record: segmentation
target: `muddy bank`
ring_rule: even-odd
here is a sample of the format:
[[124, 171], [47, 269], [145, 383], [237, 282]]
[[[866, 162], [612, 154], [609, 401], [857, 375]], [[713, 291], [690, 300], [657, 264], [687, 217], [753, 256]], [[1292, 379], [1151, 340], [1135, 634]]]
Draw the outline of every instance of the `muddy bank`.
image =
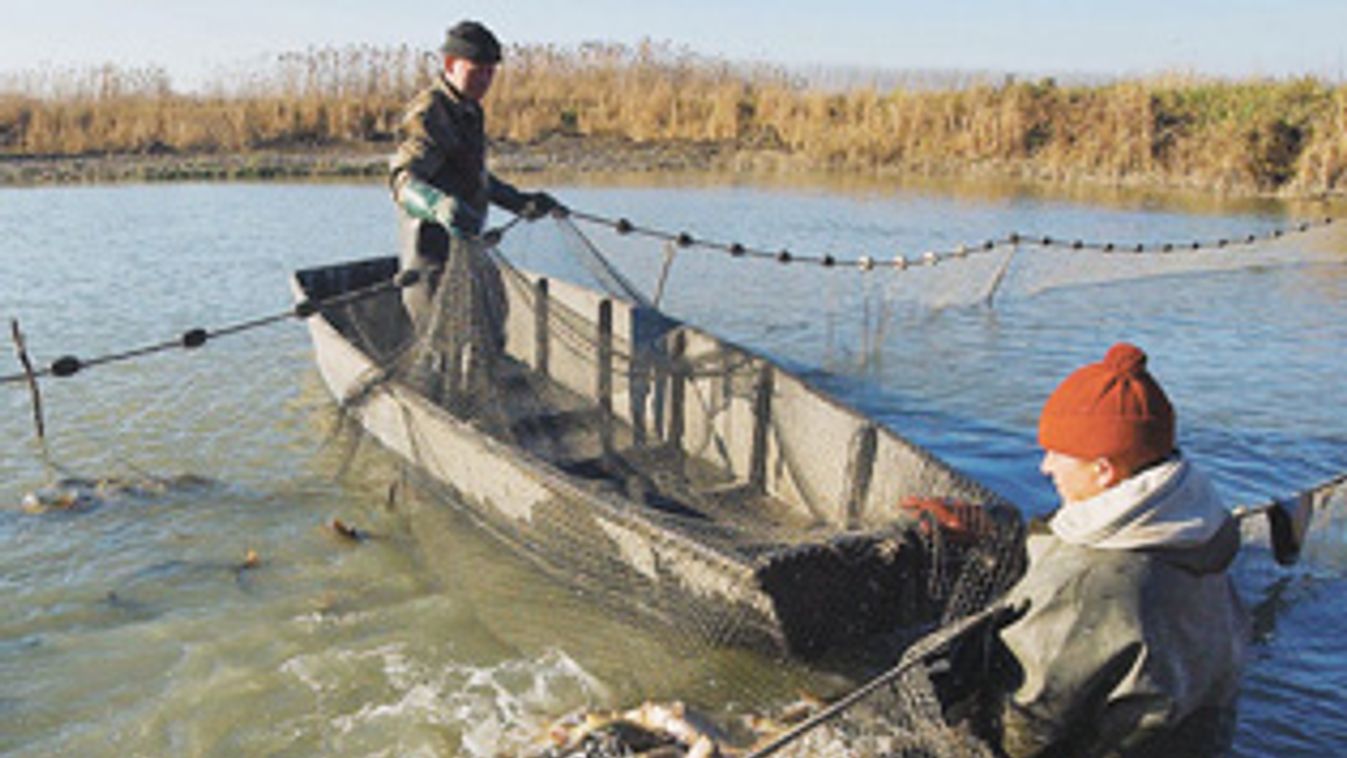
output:
[[[0, 186], [149, 181], [249, 180], [293, 180], [363, 178], [378, 179], [386, 174], [388, 157], [394, 146], [390, 143], [367, 143], [338, 146], [300, 147], [243, 153], [94, 154], [71, 156], [28, 156], [0, 155]], [[554, 174], [584, 174], [723, 170], [732, 166], [733, 149], [709, 143], [638, 143], [619, 139], [553, 138], [529, 144], [496, 143], [491, 150], [492, 169], [502, 174], [525, 174], [545, 171]]]
[[[1055, 192], [1149, 191], [1188, 193], [1206, 197], [1341, 202], [1344, 192], [1314, 193], [1257, 190], [1251, 187], [1216, 186], [1202, 178], [1145, 173], [1116, 177], [1041, 165], [1031, 160], [941, 161], [903, 161], [864, 171], [820, 162], [786, 150], [707, 141], [636, 142], [622, 138], [554, 135], [531, 143], [496, 142], [490, 156], [493, 171], [511, 178], [546, 173], [551, 180], [612, 175], [727, 173], [774, 178], [810, 176], [816, 180], [832, 177], [883, 182], [917, 180], [976, 182], [1008, 182]], [[199, 153], [101, 154], [24, 156], [0, 154], [0, 187], [92, 183], [179, 181], [258, 181], [383, 180], [392, 142], [315, 146], [297, 146], [240, 153]]]

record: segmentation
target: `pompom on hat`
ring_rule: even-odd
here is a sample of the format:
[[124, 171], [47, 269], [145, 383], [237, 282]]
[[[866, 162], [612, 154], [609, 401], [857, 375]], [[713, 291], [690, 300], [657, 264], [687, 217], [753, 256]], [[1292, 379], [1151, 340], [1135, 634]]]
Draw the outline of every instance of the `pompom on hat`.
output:
[[1067, 377], [1047, 399], [1040, 417], [1038, 435], [1039, 444], [1047, 450], [1087, 460], [1104, 457], [1135, 472], [1172, 454], [1175, 440], [1175, 412], [1164, 391], [1146, 369], [1147, 355], [1130, 343], [1117, 343], [1110, 348], [1102, 361], [1084, 366]]

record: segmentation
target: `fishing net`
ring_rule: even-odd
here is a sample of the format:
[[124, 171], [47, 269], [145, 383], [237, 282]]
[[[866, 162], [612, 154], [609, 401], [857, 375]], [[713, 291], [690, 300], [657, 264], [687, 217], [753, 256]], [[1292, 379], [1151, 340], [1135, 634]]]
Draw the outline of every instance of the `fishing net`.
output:
[[[562, 218], [560, 234], [597, 287], [592, 289], [518, 269], [501, 253], [497, 238], [452, 241], [442, 262], [414, 286], [430, 288], [430, 313], [413, 324], [394, 290], [325, 310], [328, 323], [364, 357], [328, 372], [347, 413], [404, 459], [416, 485], [442, 495], [490, 535], [586, 598], [596, 613], [671, 635], [685, 661], [736, 648], [809, 662], [853, 681], [892, 661], [917, 635], [983, 608], [1019, 575], [1019, 515], [1010, 504], [891, 431], [835, 403], [774, 362], [669, 317], [638, 291], [583, 231]], [[959, 738], [946, 727], [931, 683], [918, 667], [912, 670], [862, 725], [827, 738], [869, 740], [883, 724], [893, 746]], [[714, 693], [715, 707], [769, 709], [789, 700], [798, 679], [735, 668]], [[981, 540], [947, 540], [942, 525], [897, 507], [910, 499], [980, 504], [989, 515]], [[393, 277], [395, 263], [388, 260], [305, 273], [311, 294], [329, 296]], [[645, 697], [678, 695], [669, 689], [645, 691], [637, 684], [624, 690]]]
[[[870, 255], [835, 255], [804, 251], [755, 249], [701, 238], [691, 234], [638, 227], [624, 220], [581, 214], [584, 233], [653, 293], [667, 288], [675, 306], [696, 297], [696, 282], [709, 275], [757, 276], [771, 279], [765, 293], [744, 292], [754, 316], [775, 315], [775, 308], [796, 297], [817, 299], [822, 290], [860, 274], [883, 295], [870, 319], [888, 310], [910, 306], [923, 309], [973, 306], [1031, 297], [1055, 290], [1157, 278], [1339, 261], [1347, 228], [1329, 218], [1224, 237], [1210, 236], [1183, 242], [1138, 238], [1156, 224], [1148, 219], [1140, 223], [1117, 222], [1113, 238], [1079, 239], [1015, 233], [957, 245], [946, 239], [926, 248], [893, 249], [894, 240], [903, 230], [880, 227], [850, 231], [863, 247], [871, 234]], [[828, 250], [834, 241], [828, 235], [816, 240], [818, 250]], [[812, 226], [803, 226], [799, 232], [819, 234]]]
[[[864, 702], [799, 743], [806, 754], [828, 740], [858, 754], [979, 754], [979, 738], [995, 733], [997, 660], [992, 619], [966, 629], [958, 623], [989, 608], [1023, 571], [1021, 520], [1013, 507], [899, 435], [835, 403], [779, 364], [667, 315], [695, 311], [739, 335], [735, 310], [751, 310], [758, 322], [788, 321], [800, 302], [832, 297], [806, 259], [791, 259], [769, 288], [756, 288], [732, 304], [703, 297], [693, 281], [722, 275], [729, 259], [709, 256], [688, 236], [632, 235], [630, 224], [581, 224], [561, 217], [545, 254], [533, 249], [538, 239], [510, 232], [448, 243], [443, 260], [415, 284], [432, 307], [413, 324], [395, 291], [325, 311], [335, 330], [368, 358], [354, 375], [337, 379], [344, 409], [407, 462], [409, 475], [558, 582], [579, 591], [596, 612], [676, 639], [670, 658], [615, 675], [661, 679], [661, 686], [634, 680], [614, 689], [616, 699], [678, 697], [680, 679], [663, 670], [736, 648], [791, 658], [856, 681], [897, 662], [902, 650], [928, 650]], [[993, 301], [1073, 285], [1304, 260], [1305, 238], [1287, 246], [1277, 234], [1258, 246], [1249, 241], [1143, 252], [1114, 246], [1017, 239], [908, 260], [866, 290], [863, 337], [880, 346], [894, 310], [906, 302], [928, 307]], [[771, 710], [789, 702], [799, 679], [721, 662], [709, 665], [716, 685], [699, 699], [721, 709]], [[951, 539], [946, 525], [898, 507], [907, 500], [979, 504], [988, 516], [976, 540]], [[389, 259], [310, 275], [318, 295], [393, 278], [397, 265]], [[623, 743], [621, 736], [598, 728], [554, 747], [553, 755], [599, 755]]]
[[1247, 236], [1239, 239], [1196, 242], [1185, 245], [1168, 244], [1099, 245], [1089, 248], [1075, 248], [1074, 243], [1036, 244], [1019, 254], [1000, 291], [1006, 296], [1030, 296], [1065, 287], [1077, 287], [1132, 280], [1284, 266], [1303, 265], [1339, 259], [1341, 247], [1335, 242], [1342, 230], [1331, 226], [1315, 227], [1305, 226], [1303, 231], [1290, 236], [1278, 230], [1261, 236]]
[[1033, 297], [1061, 289], [1104, 285], [1147, 279], [1275, 267], [1305, 265], [1340, 260], [1342, 229], [1322, 224], [1291, 235], [1279, 231], [1232, 240], [1201, 241], [1180, 245], [1169, 243], [1086, 243], [1082, 241], [1012, 237], [987, 245], [932, 252], [880, 265], [892, 270], [883, 272], [883, 297], [878, 302], [878, 312], [884, 314], [904, 305], [925, 309], [985, 305]]

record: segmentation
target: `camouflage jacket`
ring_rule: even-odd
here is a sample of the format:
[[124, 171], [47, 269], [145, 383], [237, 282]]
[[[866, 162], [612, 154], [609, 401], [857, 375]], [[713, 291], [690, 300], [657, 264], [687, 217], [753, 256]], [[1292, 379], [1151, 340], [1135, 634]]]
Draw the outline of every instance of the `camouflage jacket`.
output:
[[514, 212], [519, 212], [527, 200], [516, 188], [492, 175], [486, 168], [487, 142], [484, 129], [484, 114], [479, 104], [463, 97], [441, 74], [432, 85], [417, 95], [410, 103], [403, 117], [401, 142], [390, 161], [390, 185], [396, 200], [407, 182], [413, 178], [429, 184], [452, 198], [459, 207], [454, 214], [454, 225], [469, 234], [479, 233], [484, 226], [489, 203], [494, 203]]

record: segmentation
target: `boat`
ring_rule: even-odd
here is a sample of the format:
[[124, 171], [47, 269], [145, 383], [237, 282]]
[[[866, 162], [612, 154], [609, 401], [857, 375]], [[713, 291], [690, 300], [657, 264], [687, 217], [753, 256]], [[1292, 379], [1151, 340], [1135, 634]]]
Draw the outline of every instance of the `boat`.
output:
[[[507, 421], [508, 435], [458, 415], [415, 384], [386, 369], [414, 334], [395, 285], [397, 261], [386, 256], [300, 270], [291, 277], [295, 297], [304, 304], [317, 366], [329, 391], [374, 439], [404, 461], [411, 476], [521, 555], [610, 608], [636, 619], [691, 628], [710, 641], [808, 660], [938, 620], [948, 599], [952, 546], [898, 504], [912, 497], [981, 504], [991, 513], [1017, 513], [1009, 503], [903, 436], [831, 397], [772, 360], [639, 302], [513, 268], [504, 287], [507, 304], [496, 387], [530, 394]], [[588, 350], [573, 349], [579, 334]]]

